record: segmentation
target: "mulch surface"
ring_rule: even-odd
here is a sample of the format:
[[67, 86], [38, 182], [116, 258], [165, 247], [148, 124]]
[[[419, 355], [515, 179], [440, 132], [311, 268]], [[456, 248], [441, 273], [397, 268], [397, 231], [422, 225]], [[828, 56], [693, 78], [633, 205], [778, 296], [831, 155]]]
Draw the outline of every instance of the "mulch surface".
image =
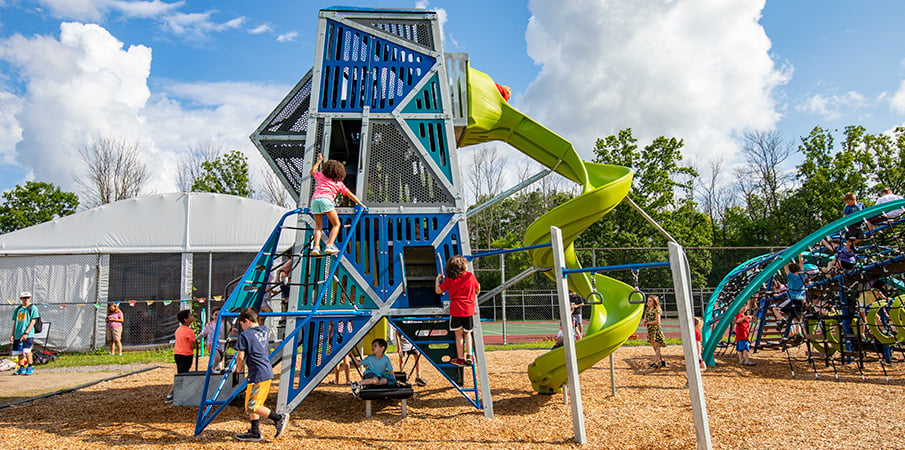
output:
[[[416, 396], [409, 401], [409, 417], [402, 418], [398, 402], [375, 402], [375, 417], [364, 418], [364, 402], [353, 398], [347, 386], [321, 385], [293, 412], [290, 426], [281, 438], [273, 441], [273, 428], [265, 418], [261, 426], [266, 443], [301, 448], [456, 448], [475, 447], [519, 448], [573, 446], [572, 421], [562, 395], [544, 396], [532, 392], [525, 369], [541, 350], [496, 351], [488, 354], [495, 420], [487, 420], [430, 368], [422, 372], [430, 385], [416, 389]], [[905, 448], [901, 401], [905, 396], [905, 363], [898, 362], [888, 369], [891, 381], [885, 381], [878, 361], [865, 363], [865, 382], [853, 365], [841, 367], [838, 382], [830, 369], [820, 368], [819, 380], [805, 361], [793, 362], [797, 374], [793, 379], [784, 352], [762, 352], [753, 356], [758, 366], [737, 367], [734, 354], [718, 356], [719, 367], [707, 369], [703, 376], [713, 447], [724, 448]], [[163, 401], [175, 369], [163, 368], [129, 376], [73, 392], [0, 410], [0, 442], [16, 448], [99, 448], [108, 446], [254, 448], [262, 444], [234, 442], [233, 434], [248, 429], [247, 417], [234, 406], [223, 411], [200, 437], [192, 437], [197, 408], [165, 405]], [[669, 346], [664, 351], [668, 366], [664, 369], [647, 369], [652, 353], [649, 347], [622, 347], [615, 353], [617, 396], [611, 396], [608, 358], [580, 375], [589, 448], [695, 448], [695, 434], [688, 390], [683, 388], [681, 347]], [[267, 405], [274, 405], [278, 388], [274, 387]], [[801, 348], [793, 356], [804, 357]]]

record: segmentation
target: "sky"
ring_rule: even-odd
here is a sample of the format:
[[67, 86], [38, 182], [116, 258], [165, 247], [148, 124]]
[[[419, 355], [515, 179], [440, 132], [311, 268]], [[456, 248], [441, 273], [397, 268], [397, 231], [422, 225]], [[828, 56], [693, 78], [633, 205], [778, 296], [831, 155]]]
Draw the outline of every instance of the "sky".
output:
[[[887, 132], [905, 123], [905, 51], [904, 2], [885, 0], [866, 2], [820, 1], [624, 0], [518, 1], [494, 2], [465, 0], [349, 1], [345, 5], [428, 9], [438, 11], [444, 32], [443, 51], [469, 53], [471, 65], [513, 89], [512, 105], [572, 142], [584, 159], [591, 159], [595, 140], [631, 127], [641, 146], [662, 135], [684, 139], [685, 160], [702, 168], [719, 158], [727, 168], [741, 161], [742, 134], [750, 130], [779, 130], [794, 146], [815, 126], [841, 130], [848, 125], [864, 125], [870, 133]], [[78, 150], [96, 136], [122, 137], [140, 143], [152, 174], [149, 192], [176, 192], [176, 172], [179, 157], [205, 142], [246, 153], [255, 178], [265, 163], [248, 137], [312, 65], [318, 10], [340, 2], [272, 0], [256, 3], [245, 0], [0, 0], [0, 190], [5, 191], [28, 181], [45, 181], [78, 193], [73, 177], [83, 170]], [[504, 147], [500, 156], [519, 161], [516, 151]], [[467, 159], [474, 149], [462, 149], [460, 154]], [[515, 169], [506, 178], [513, 183]]]

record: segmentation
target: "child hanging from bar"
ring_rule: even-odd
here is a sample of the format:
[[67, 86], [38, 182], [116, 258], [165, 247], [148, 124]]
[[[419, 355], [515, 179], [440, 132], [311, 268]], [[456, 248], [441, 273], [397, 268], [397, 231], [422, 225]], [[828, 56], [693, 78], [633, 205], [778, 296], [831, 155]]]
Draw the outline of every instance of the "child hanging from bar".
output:
[[449, 329], [455, 333], [455, 340], [457, 356], [450, 361], [453, 365], [460, 367], [472, 366], [471, 353], [471, 332], [474, 326], [474, 319], [476, 304], [476, 298], [480, 291], [480, 285], [475, 276], [467, 270], [467, 260], [462, 256], [458, 255], [450, 258], [447, 262], [445, 270], [445, 280], [442, 273], [437, 275], [435, 282], [435, 292], [439, 295], [448, 291], [450, 300], [450, 312]]
[[[343, 184], [346, 173], [343, 164], [335, 160], [328, 160], [324, 162], [323, 154], [318, 154], [317, 160], [309, 174], [317, 181], [310, 204], [310, 209], [314, 217], [315, 227], [311, 251], [311, 255], [321, 255], [320, 242], [322, 231], [322, 216], [326, 215], [330, 224], [330, 231], [324, 253], [331, 255], [339, 253], [339, 249], [334, 244], [341, 226], [341, 222], [335, 209], [334, 200], [339, 193], [348, 197], [363, 208], [364, 204]], [[317, 170], [323, 162], [323, 173]]]

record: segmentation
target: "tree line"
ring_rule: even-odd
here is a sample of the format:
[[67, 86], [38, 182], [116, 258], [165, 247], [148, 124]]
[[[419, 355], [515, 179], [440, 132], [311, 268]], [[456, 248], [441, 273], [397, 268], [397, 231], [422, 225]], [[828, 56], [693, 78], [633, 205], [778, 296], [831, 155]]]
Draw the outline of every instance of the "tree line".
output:
[[[684, 141], [674, 137], [659, 137], [641, 147], [629, 128], [596, 141], [593, 162], [631, 167], [635, 173], [630, 197], [685, 247], [781, 247], [790, 245], [827, 223], [841, 217], [844, 193], [853, 192], [868, 206], [873, 204], [882, 188], [889, 187], [898, 194], [905, 190], [905, 128], [896, 128], [893, 132], [870, 134], [863, 126], [850, 126], [841, 130], [828, 130], [818, 126], [795, 142], [787, 140], [777, 131], [750, 131], [743, 135], [742, 161], [730, 168], [719, 158], [703, 169], [687, 162], [682, 153]], [[561, 181], [526, 189], [475, 215], [469, 222], [472, 248], [518, 248], [523, 232], [537, 217], [579, 194]], [[577, 248], [620, 248], [624, 251], [596, 252], [597, 266], [667, 260], [666, 239], [637, 212], [626, 205], [620, 205], [579, 237], [575, 244]], [[688, 252], [694, 286], [714, 286], [731, 267], [754, 255], [739, 256], [716, 267], [712, 252]], [[497, 161], [496, 150], [481, 151], [475, 161], [483, 172], [470, 180], [476, 204], [481, 204], [500, 192], [502, 187], [486, 181], [495, 179], [495, 167], [503, 167]], [[643, 283], [649, 287], [671, 286], [670, 274], [666, 270], [650, 270]], [[530, 266], [526, 256], [506, 259], [508, 277]], [[527, 289], [550, 286], [542, 275], [521, 284]], [[494, 285], [499, 275], [484, 272], [482, 280]], [[630, 273], [615, 273], [614, 277], [633, 283]], [[586, 265], [591, 263], [590, 255], [579, 255]]]

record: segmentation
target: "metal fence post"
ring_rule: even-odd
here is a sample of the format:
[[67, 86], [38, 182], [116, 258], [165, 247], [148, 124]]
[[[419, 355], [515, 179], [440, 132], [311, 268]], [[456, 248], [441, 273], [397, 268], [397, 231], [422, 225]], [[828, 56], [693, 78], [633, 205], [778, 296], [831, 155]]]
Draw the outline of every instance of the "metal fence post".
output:
[[[502, 327], [503, 345], [508, 345], [507, 328], [506, 301], [506, 292], [505, 290], [501, 292], [502, 314]], [[505, 267], [505, 255], [500, 253], [500, 262], [501, 284], [504, 284], [506, 280]]]

